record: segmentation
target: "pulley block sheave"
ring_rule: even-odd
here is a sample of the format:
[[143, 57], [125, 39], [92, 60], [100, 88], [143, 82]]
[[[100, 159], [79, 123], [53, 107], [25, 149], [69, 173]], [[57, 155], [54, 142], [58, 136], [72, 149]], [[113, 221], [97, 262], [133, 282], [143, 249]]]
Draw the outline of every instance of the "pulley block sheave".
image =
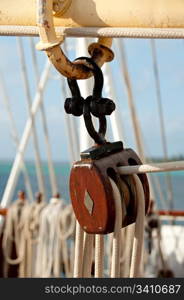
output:
[[[122, 199], [122, 208], [125, 216], [122, 222], [122, 227], [124, 227], [135, 222], [136, 220], [137, 205], [135, 187], [132, 176], [120, 176], [118, 172], [118, 166], [126, 166], [132, 164], [142, 164], [136, 153], [131, 149], [124, 149], [122, 142], [117, 142], [115, 143], [109, 143], [99, 146], [95, 146], [81, 153], [81, 161], [76, 162], [73, 166], [70, 177], [70, 193], [73, 207], [77, 220], [85, 232], [96, 234], [106, 234], [114, 231], [115, 219], [115, 202], [113, 196], [113, 192], [109, 177], [115, 181], [121, 193]], [[140, 174], [139, 177], [143, 186], [145, 197], [145, 214], [147, 213], [149, 206], [149, 187], [147, 177], [145, 174]]]

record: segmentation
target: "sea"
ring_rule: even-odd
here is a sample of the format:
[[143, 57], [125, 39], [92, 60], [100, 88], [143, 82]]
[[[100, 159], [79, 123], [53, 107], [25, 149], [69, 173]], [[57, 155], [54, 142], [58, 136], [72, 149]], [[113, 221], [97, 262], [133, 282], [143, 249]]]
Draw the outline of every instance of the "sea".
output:
[[[166, 174], [164, 173], [151, 174], [151, 177], [154, 184], [155, 180], [160, 183], [160, 187], [163, 195], [164, 201], [160, 199], [158, 190], [153, 183], [153, 187], [155, 192], [155, 199], [158, 209], [169, 209], [171, 205], [172, 209], [177, 210], [184, 210], [184, 171], [180, 171], [176, 172], [169, 172], [171, 178], [173, 195], [173, 200], [171, 204], [168, 202], [168, 190], [166, 182]], [[57, 180], [58, 187], [58, 191], [63, 199], [68, 203], [70, 202], [69, 189], [69, 179], [71, 166], [69, 162], [54, 162], [54, 167]], [[0, 198], [1, 200], [12, 168], [12, 161], [0, 161]], [[35, 166], [33, 162], [29, 161], [25, 163], [29, 176], [33, 192], [35, 193], [39, 191], [37, 181]], [[46, 197], [48, 201], [52, 196], [51, 188], [50, 184], [48, 167], [47, 162], [42, 162], [42, 169], [44, 177], [46, 193]], [[12, 203], [17, 197], [17, 192], [20, 190], [25, 190], [25, 186], [24, 177], [21, 171], [17, 182], [11, 199]]]

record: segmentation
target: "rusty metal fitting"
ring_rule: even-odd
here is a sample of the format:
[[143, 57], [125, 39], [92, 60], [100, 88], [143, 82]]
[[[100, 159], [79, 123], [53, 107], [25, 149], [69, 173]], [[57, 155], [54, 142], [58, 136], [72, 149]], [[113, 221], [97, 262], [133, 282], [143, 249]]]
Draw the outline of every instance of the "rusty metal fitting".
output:
[[98, 60], [102, 57], [104, 57], [105, 61], [105, 62], [109, 62], [113, 60], [114, 56], [114, 54], [112, 50], [105, 45], [104, 45], [99, 42], [95, 43], [89, 44], [88, 51], [94, 61], [98, 64]]
[[58, 38], [47, 43], [48, 42], [43, 42], [41, 40], [38, 44], [37, 42], [36, 49], [42, 51], [46, 51], [53, 48], [53, 47], [58, 46], [64, 41], [64, 37], [60, 37], [62, 38]]
[[[59, 10], [55, 13], [60, 15], [69, 8], [70, 4], [72, 4], [67, 1], [43, 0], [37, 0], [37, 24], [39, 28], [40, 42], [36, 46], [37, 50], [45, 50], [49, 58], [52, 63], [58, 71], [60, 73], [66, 77], [72, 79], [86, 79], [92, 76], [93, 74], [87, 64], [88, 63], [84, 64], [84, 62], [72, 62], [66, 57], [64, 53], [60, 47], [60, 45], [64, 40], [64, 36], [57, 38], [54, 26], [53, 15], [53, 6], [55, 10]], [[112, 44], [112, 38], [100, 38], [98, 43], [94, 43], [89, 46], [89, 52], [93, 59], [96, 64], [100, 67], [106, 62], [112, 61], [114, 54], [110, 48]]]

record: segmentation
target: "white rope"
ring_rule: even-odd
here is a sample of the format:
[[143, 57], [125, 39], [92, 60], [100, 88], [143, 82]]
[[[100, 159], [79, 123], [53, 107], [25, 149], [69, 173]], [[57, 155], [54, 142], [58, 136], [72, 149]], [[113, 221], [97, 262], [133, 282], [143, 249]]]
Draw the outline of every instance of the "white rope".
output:
[[[49, 277], [53, 276], [55, 277], [59, 277], [61, 272], [61, 266], [60, 261], [62, 249], [61, 247], [60, 238], [58, 234], [59, 217], [63, 210], [63, 201], [59, 199], [52, 198], [49, 204], [42, 210], [40, 222], [40, 228], [38, 240], [38, 244], [36, 268], [36, 276], [41, 277]], [[58, 268], [54, 267], [56, 263], [57, 267]]]
[[[77, 135], [76, 127], [74, 123], [74, 119], [70, 116], [66, 114], [64, 114], [65, 122], [65, 127], [67, 134], [66, 133], [68, 144], [68, 149], [71, 163], [79, 159], [79, 146], [78, 142]], [[74, 257], [73, 268], [73, 277], [76, 278], [82, 277], [82, 263], [81, 261], [83, 257], [83, 248], [84, 236], [84, 232], [77, 221], [76, 222], [75, 239], [74, 252], [73, 259]], [[67, 97], [67, 91], [68, 87], [63, 79], [61, 80], [62, 100]], [[68, 53], [67, 44], [66, 42], [64, 45], [64, 49], [66, 53]]]
[[118, 169], [120, 174], [128, 175], [133, 174], [150, 173], [154, 173], [174, 171], [180, 171], [184, 170], [184, 161], [176, 161], [174, 162], [155, 163], [149, 164], [137, 165], [131, 166], [127, 166], [119, 167]]
[[142, 276], [143, 268], [143, 250], [144, 234], [144, 230], [145, 210], [145, 200], [143, 187], [141, 182], [137, 175], [133, 175], [134, 177], [136, 189], [136, 196], [138, 204], [137, 207], [137, 214], [135, 226], [135, 233], [133, 247], [131, 264], [130, 271], [130, 278], [134, 277], [138, 277]]
[[[137, 115], [135, 107], [133, 94], [132, 89], [131, 82], [129, 74], [127, 61], [125, 49], [123, 43], [124, 42], [116, 41], [117, 46], [119, 51], [120, 61], [124, 79], [125, 83], [128, 101], [131, 114], [132, 121], [134, 130], [136, 144], [137, 146], [138, 152], [144, 163], [146, 160], [144, 149], [143, 140], [140, 124]], [[160, 183], [157, 178], [153, 178], [148, 175], [148, 177], [150, 185], [150, 194], [152, 199], [156, 199], [155, 194], [153, 187], [153, 182], [154, 180], [155, 184], [159, 191], [160, 196], [160, 200], [165, 203], [162, 191], [160, 185]]]
[[120, 66], [125, 84], [126, 91], [128, 103], [130, 111], [133, 128], [134, 130], [135, 140], [138, 152], [141, 159], [144, 160], [145, 156], [144, 150], [142, 137], [140, 123], [137, 116], [133, 92], [130, 78], [129, 73], [127, 61], [126, 53], [123, 41], [115, 40], [116, 43], [120, 58]]
[[42, 170], [41, 159], [39, 147], [37, 132], [35, 124], [35, 121], [31, 113], [31, 107], [32, 103], [30, 89], [29, 85], [28, 76], [26, 68], [25, 57], [22, 42], [20, 38], [17, 38], [17, 42], [20, 59], [22, 76], [23, 83], [25, 91], [26, 99], [27, 100], [29, 117], [32, 118], [32, 125], [33, 141], [35, 156], [35, 161], [37, 178], [38, 182], [39, 190], [43, 195], [45, 198], [45, 193], [44, 178]]
[[101, 278], [103, 277], [104, 265], [104, 236], [99, 234], [95, 235], [95, 278]]
[[[23, 200], [17, 199], [19, 200], [15, 201], [9, 209], [7, 215], [3, 237], [3, 242], [2, 242], [5, 261], [10, 265], [18, 265], [18, 273], [19, 277], [23, 277], [24, 275], [26, 264], [25, 249], [26, 245], [26, 241], [24, 228], [23, 223], [24, 225], [23, 219], [24, 221], [27, 216], [27, 209], [28, 207], [27, 200], [21, 201]], [[13, 244], [15, 244], [15, 246], [17, 258], [13, 259], [11, 257], [12, 250], [13, 248]], [[5, 265], [5, 277], [7, 277], [8, 271], [8, 265]]]
[[92, 234], [87, 234], [85, 231], [84, 236], [84, 241], [83, 252], [83, 256], [82, 263], [83, 261], [82, 277], [85, 278], [90, 278], [91, 276], [92, 266], [93, 260], [94, 242], [94, 237], [96, 237]]
[[135, 224], [133, 223], [125, 228], [124, 247], [124, 252], [122, 253], [123, 257], [122, 258], [124, 263], [123, 263], [121, 272], [123, 277], [128, 278], [130, 275], [131, 255], [132, 257], [133, 242], [135, 231]]
[[120, 256], [121, 238], [122, 218], [122, 211], [121, 196], [118, 188], [114, 181], [109, 177], [109, 179], [111, 183], [113, 192], [113, 196], [115, 203], [115, 224], [113, 237], [112, 252], [112, 261], [110, 275], [111, 278], [115, 278], [120, 276]]
[[40, 216], [41, 212], [45, 206], [45, 202], [39, 202], [41, 203], [34, 202], [29, 206], [29, 210], [27, 216], [27, 217], [24, 221], [24, 225], [25, 237], [27, 241], [27, 246], [25, 250], [26, 252], [27, 261], [26, 272], [25, 277], [35, 277], [35, 272], [37, 256], [38, 234], [39, 236], [39, 224]]
[[[74, 277], [91, 277], [91, 267], [93, 258], [94, 242], [94, 235], [89, 235], [83, 231], [78, 222], [76, 224], [75, 254], [74, 265]], [[78, 144], [77, 137], [76, 125], [74, 123], [73, 118], [65, 117], [68, 126], [68, 130], [70, 134], [69, 139], [70, 139], [69, 143], [70, 149], [73, 144], [73, 148], [77, 150], [71, 149], [70, 150], [72, 158], [72, 161], [78, 160], [79, 156], [79, 150], [84, 151], [83, 147], [85, 148], [89, 147], [89, 138], [84, 128], [82, 118], [80, 121], [80, 131], [79, 135], [80, 141], [80, 145]], [[77, 43], [76, 52], [77, 57], [80, 51], [86, 52], [86, 46], [86, 42], [83, 38], [78, 45]], [[81, 82], [79, 83], [81, 91], [81, 94], [86, 94], [89, 90], [89, 86], [86, 82], [84, 83]], [[67, 45], [65, 42], [64, 49], [66, 53], [68, 52]], [[66, 91], [66, 85], [65, 87], [65, 93]]]
[[[58, 191], [57, 181], [53, 163], [52, 158], [52, 153], [49, 135], [48, 129], [47, 122], [43, 100], [42, 100], [40, 105], [40, 109], [42, 121], [43, 128], [45, 141], [45, 146], [47, 157], [49, 174], [52, 192], [52, 195], [55, 195]], [[31, 37], [30, 41], [31, 51], [33, 64], [35, 76], [35, 78], [38, 85], [39, 79], [39, 73], [37, 61], [35, 51], [33, 40]]]
[[8, 179], [4, 193], [2, 198], [1, 205], [2, 208], [7, 207], [8, 203], [9, 203], [13, 193], [19, 175], [21, 162], [23, 156], [28, 142], [30, 137], [33, 123], [33, 119], [39, 108], [40, 104], [42, 100], [42, 94], [45, 86], [47, 82], [50, 69], [51, 66], [49, 62], [47, 61], [46, 65], [40, 79], [37, 92], [35, 96], [35, 98], [32, 105], [31, 112], [32, 117], [29, 117], [26, 123], [23, 133], [14, 162]]
[[82, 277], [82, 271], [83, 253], [83, 248], [84, 236], [84, 232], [80, 226], [78, 222], [76, 222], [76, 228], [75, 241], [75, 245], [74, 262], [74, 269], [73, 276], [74, 278], [78, 278]]
[[107, 261], [106, 265], [105, 274], [108, 278], [109, 274], [109, 270], [111, 269], [112, 259], [112, 245], [113, 237], [113, 233], [111, 233], [107, 235], [107, 241], [105, 247], [106, 245], [105, 250], [105, 256], [107, 257]]
[[[64, 268], [63, 272], [64, 272], [67, 278], [72, 276], [73, 264], [71, 260], [70, 252], [72, 251], [73, 243], [71, 245], [71, 240], [69, 244], [69, 240], [74, 238], [75, 227], [76, 223], [73, 211], [71, 205], [66, 205], [68, 206], [64, 207], [62, 213], [60, 214], [57, 234], [60, 239], [62, 244], [61, 248], [62, 248], [62, 259], [61, 263], [63, 263]], [[57, 269], [59, 264], [55, 261], [55, 265]]]
[[[116, 37], [121, 38], [119, 37], [130, 38], [164, 38], [177, 39], [184, 38], [184, 28], [126, 28], [114, 27], [108, 28], [110, 27], [80, 27], [76, 28], [64, 27], [66, 28], [60, 27], [55, 27], [57, 35], [62, 35], [70, 37]], [[5, 25], [0, 25], [0, 35], [11, 36], [39, 36], [39, 30], [37, 26], [27, 26]]]
[[[19, 200], [12, 204], [8, 210], [3, 238], [3, 249], [6, 263], [5, 274], [7, 277], [8, 273], [8, 264], [13, 265], [18, 265], [18, 269], [19, 277], [60, 277], [63, 271], [64, 277], [71, 277], [73, 264], [70, 260], [70, 251], [75, 228], [75, 220], [71, 205], [64, 206], [62, 199], [52, 198], [47, 206], [42, 202], [28, 204]], [[11, 255], [15, 243], [17, 258], [12, 259]]]
[[[0, 83], [2, 94], [2, 98], [5, 108], [6, 108], [10, 123], [12, 136], [14, 142], [17, 149], [18, 149], [19, 141], [18, 131], [16, 125], [16, 124], [11, 108], [10, 101], [2, 74], [0, 74]], [[21, 157], [22, 161], [22, 169], [24, 177], [26, 188], [28, 195], [29, 200], [32, 201], [33, 201], [34, 197], [33, 198], [33, 193], [29, 176], [23, 157]]]
[[[159, 75], [159, 71], [157, 59], [156, 47], [155, 42], [154, 40], [150, 40], [151, 46], [152, 55], [153, 63], [153, 69], [155, 81], [156, 91], [157, 104], [158, 108], [160, 127], [161, 137], [163, 152], [165, 161], [168, 160], [168, 148], [166, 135], [166, 131], [164, 117], [163, 107], [161, 93], [160, 80]], [[166, 173], [165, 176], [167, 188], [166, 187], [167, 192], [168, 204], [170, 209], [173, 209], [174, 200], [173, 197], [173, 189], [171, 175], [172, 174]]]
[[[132, 123], [133, 127], [135, 140], [139, 156], [144, 163], [146, 160], [144, 148], [143, 138], [140, 123], [137, 115], [132, 87], [131, 80], [129, 74], [128, 66], [125, 48], [123, 41], [115, 40], [116, 43], [119, 55], [121, 68], [125, 84], [127, 96], [128, 104], [131, 116]], [[149, 177], [151, 198], [155, 200], [155, 195], [152, 182], [152, 178]]]
[[[119, 109], [117, 109], [111, 114], [110, 119], [111, 127], [114, 140], [115, 141], [123, 140], [125, 142], [123, 127], [122, 120]], [[111, 69], [109, 64], [105, 64], [103, 68], [104, 70], [104, 88], [106, 93], [108, 97], [114, 101], [117, 106], [118, 104], [117, 98], [118, 100], [118, 98], [116, 94], [115, 87], [113, 83], [112, 69]]]

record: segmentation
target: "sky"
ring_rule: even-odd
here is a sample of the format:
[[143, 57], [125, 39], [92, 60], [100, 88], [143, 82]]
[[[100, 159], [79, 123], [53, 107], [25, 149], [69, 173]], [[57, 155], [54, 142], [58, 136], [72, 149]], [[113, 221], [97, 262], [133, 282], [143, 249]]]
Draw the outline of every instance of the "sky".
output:
[[[163, 152], [161, 138], [154, 76], [153, 71], [153, 65], [150, 40], [146, 39], [125, 39], [124, 42], [135, 105], [143, 136], [147, 156], [154, 157], [163, 157]], [[184, 154], [184, 141], [183, 137], [184, 123], [184, 118], [183, 114], [184, 108], [184, 40], [156, 40], [156, 46], [158, 61], [162, 100], [169, 156], [176, 156]], [[20, 70], [20, 59], [17, 50], [17, 42], [15, 37], [0, 37], [0, 74], [4, 79], [12, 110], [19, 136], [21, 138], [26, 122], [28, 116], [28, 112], [24, 90]], [[67, 142], [66, 127], [63, 108], [65, 97], [61, 89], [61, 81], [66, 80], [52, 68], [52, 72], [44, 93], [44, 104], [47, 118], [53, 158], [56, 161], [65, 161], [69, 160], [69, 151]], [[132, 124], [127, 100], [126, 91], [119, 63], [117, 50], [114, 46], [115, 56], [114, 61], [110, 63], [113, 78], [113, 82], [117, 95], [117, 108], [120, 112], [124, 135], [124, 139], [126, 146], [136, 149]], [[0, 160], [13, 160], [16, 153], [16, 148], [13, 141], [10, 129], [10, 124], [6, 109], [3, 103], [3, 94], [1, 90], [0, 95], [0, 135], [1, 139], [0, 156]], [[33, 70], [30, 48], [30, 38], [22, 38], [26, 55], [26, 60], [31, 94], [33, 100], [36, 90], [36, 81]], [[40, 112], [36, 117], [36, 126], [42, 160], [46, 160], [46, 155], [42, 123], [41, 124]], [[40, 74], [43, 69], [47, 58], [44, 52], [40, 52], [36, 51]], [[31, 138], [26, 149], [25, 158], [28, 160], [34, 160], [34, 150]], [[69, 56], [72, 61], [75, 57], [75, 51], [76, 39], [67, 39], [70, 46]], [[34, 45], [38, 41], [34, 37]], [[84, 51], [81, 48], [81, 57]], [[108, 125], [110, 129], [110, 123], [108, 118]], [[111, 137], [111, 130], [109, 134]]]

